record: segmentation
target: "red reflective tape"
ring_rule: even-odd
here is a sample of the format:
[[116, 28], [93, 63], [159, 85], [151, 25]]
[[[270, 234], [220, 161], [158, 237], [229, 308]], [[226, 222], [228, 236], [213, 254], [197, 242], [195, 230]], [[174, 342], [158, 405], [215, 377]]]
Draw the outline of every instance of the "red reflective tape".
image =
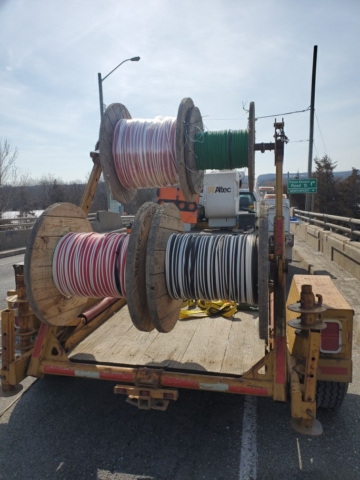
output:
[[286, 380], [285, 362], [286, 356], [286, 341], [285, 337], [276, 337], [275, 341], [276, 361], [276, 383], [280, 384], [284, 384]]
[[38, 358], [40, 354], [42, 345], [45, 337], [48, 330], [49, 326], [42, 323], [40, 327], [38, 335], [35, 343], [32, 357], [34, 358]]
[[177, 377], [178, 378], [163, 376], [161, 378], [161, 382], [163, 386], [169, 386], [183, 388], [200, 389], [199, 384], [197, 381], [193, 380], [185, 379]]
[[322, 366], [320, 367], [319, 367], [321, 374], [326, 375], [346, 375], [348, 374], [348, 370], [347, 367], [328, 367]]
[[247, 386], [241, 386], [229, 385], [229, 393], [245, 394], [261, 396], [268, 396], [268, 389], [263, 387]]
[[100, 379], [107, 380], [121, 381], [130, 382], [130, 383], [134, 381], [134, 375], [131, 373], [111, 372], [100, 372]]
[[62, 375], [71, 376], [75, 376], [75, 369], [63, 367], [51, 365], [44, 365], [44, 373], [47, 374]]

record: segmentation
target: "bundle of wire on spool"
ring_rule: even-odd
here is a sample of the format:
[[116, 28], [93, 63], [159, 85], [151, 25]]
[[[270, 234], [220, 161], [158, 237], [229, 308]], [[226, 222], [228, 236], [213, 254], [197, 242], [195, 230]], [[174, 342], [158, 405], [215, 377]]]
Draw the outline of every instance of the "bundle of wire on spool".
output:
[[172, 204], [164, 204], [157, 209], [150, 229], [147, 248], [146, 283], [147, 301], [152, 322], [157, 330], [161, 332], [168, 332], [173, 329], [178, 319], [183, 300], [191, 299], [218, 300], [224, 300], [257, 305], [258, 299], [258, 236], [251, 234], [246, 235], [188, 234], [182, 233], [181, 219], [179, 210]]
[[201, 191], [204, 172], [196, 167], [193, 145], [196, 132], [203, 130], [202, 118], [199, 110], [190, 98], [184, 98], [180, 104], [177, 117], [160, 117], [151, 120], [139, 119], [132, 119], [130, 114], [123, 104], [112, 104], [106, 110], [102, 119], [99, 138], [100, 160], [105, 180], [110, 188], [114, 198], [121, 203], [125, 204], [130, 202], [138, 189], [157, 187], [173, 186], [179, 184], [187, 202], [193, 202], [197, 194]]
[[200, 169], [232, 170], [232, 169], [248, 167], [249, 160], [248, 155], [248, 148], [249, 138], [248, 131], [239, 130], [213, 131], [200, 132], [196, 134], [195, 145], [196, 167]]
[[249, 115], [248, 130], [242, 130], [205, 131], [205, 132], [198, 131], [195, 135], [194, 149], [196, 169], [230, 170], [244, 167], [248, 168], [249, 188], [253, 192], [254, 184], [254, 156], [255, 134], [255, 104], [251, 101], [249, 109]]
[[60, 326], [66, 325], [82, 313], [89, 298], [126, 298], [133, 323], [139, 330], [148, 331], [153, 329], [146, 301], [144, 303], [146, 253], [149, 229], [156, 210], [156, 204], [149, 202], [141, 207], [135, 217], [131, 234], [119, 233], [109, 233], [101, 234], [92, 232], [91, 225], [82, 209], [70, 203], [55, 204], [46, 209], [34, 225], [25, 254], [24, 272], [27, 295], [30, 306], [39, 319], [46, 324]]

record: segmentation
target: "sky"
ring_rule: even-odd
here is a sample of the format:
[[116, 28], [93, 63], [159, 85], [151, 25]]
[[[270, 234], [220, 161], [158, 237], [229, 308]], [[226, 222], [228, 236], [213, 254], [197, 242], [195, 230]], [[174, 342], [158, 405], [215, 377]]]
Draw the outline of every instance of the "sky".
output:
[[[17, 166], [35, 179], [49, 173], [66, 181], [85, 179], [93, 166], [89, 155], [98, 139], [100, 116], [98, 85], [98, 71], [104, 77], [123, 60], [135, 56], [141, 56], [140, 62], [126, 62], [103, 82], [104, 104], [123, 103], [134, 118], [154, 118], [159, 115], [175, 117], [181, 100], [189, 96], [200, 109], [205, 127], [210, 130], [247, 129], [247, 107], [250, 101], [255, 101], [256, 117], [275, 115], [279, 121], [282, 113], [308, 109], [310, 102], [313, 47], [318, 45], [314, 155], [321, 157], [326, 153], [336, 162], [338, 171], [360, 167], [358, 134], [360, 130], [360, 3], [356, 0], [333, 1], [255, 0], [136, 0], [0, 0], [0, 138], [8, 140], [19, 152]], [[309, 139], [309, 111], [285, 117], [285, 132], [290, 141], [285, 148], [284, 172], [307, 171]], [[275, 117], [256, 120], [256, 142], [273, 142]], [[273, 152], [256, 154], [256, 175], [274, 172]]]

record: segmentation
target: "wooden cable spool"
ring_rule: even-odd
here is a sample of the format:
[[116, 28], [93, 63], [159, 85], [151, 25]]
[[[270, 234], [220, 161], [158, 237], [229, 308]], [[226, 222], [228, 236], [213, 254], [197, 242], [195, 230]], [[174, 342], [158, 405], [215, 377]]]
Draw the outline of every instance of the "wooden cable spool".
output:
[[60, 203], [48, 207], [38, 219], [32, 230], [26, 250], [24, 264], [24, 277], [28, 301], [36, 316], [45, 324], [59, 326], [65, 326], [82, 312], [88, 300], [88, 297], [67, 297], [61, 294], [57, 289], [54, 282], [52, 272], [52, 264], [54, 252], [59, 241], [64, 235], [71, 232], [82, 233], [89, 233], [93, 231], [91, 225], [82, 209], [70, 203]]
[[[181, 101], [178, 111], [176, 130], [176, 160], [180, 183], [181, 188], [187, 202], [193, 202], [197, 194], [201, 191], [204, 172], [196, 170], [193, 148], [193, 142], [195, 138], [195, 134], [198, 129], [203, 129], [202, 118], [199, 110], [190, 98], [186, 98]], [[131, 115], [124, 105], [117, 103], [108, 106], [103, 116], [101, 123], [99, 137], [100, 162], [104, 173], [105, 180], [111, 191], [114, 198], [118, 201], [123, 204], [129, 203], [133, 198], [137, 189], [125, 189], [118, 178], [115, 169], [112, 148], [114, 133], [117, 122], [121, 119], [132, 119]], [[190, 137], [188, 143], [186, 140], [186, 135]]]
[[166, 286], [165, 269], [165, 258], [167, 241], [172, 233], [184, 233], [184, 227], [181, 218], [180, 212], [174, 204], [170, 203], [159, 206], [155, 214], [150, 228], [147, 247], [146, 272], [146, 294], [149, 311], [152, 322], [157, 330], [164, 333], [171, 331], [174, 327], [179, 317], [179, 313], [182, 305], [182, 300], [174, 300], [168, 294]]

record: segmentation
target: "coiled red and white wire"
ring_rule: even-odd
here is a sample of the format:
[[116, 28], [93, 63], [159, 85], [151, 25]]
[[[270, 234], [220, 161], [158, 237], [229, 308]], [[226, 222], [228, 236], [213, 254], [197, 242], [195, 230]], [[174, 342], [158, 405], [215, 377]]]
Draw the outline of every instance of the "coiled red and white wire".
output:
[[256, 305], [258, 301], [257, 285], [258, 281], [258, 263], [257, 235], [220, 235], [172, 234], [167, 242], [165, 265], [165, 272], [168, 295], [174, 299], [185, 299], [225, 300]]
[[103, 234], [93, 233], [67, 233], [57, 244], [54, 254], [52, 268], [54, 282], [58, 290], [65, 296], [104, 298], [105, 297], [117, 297], [126, 298], [125, 277], [125, 267], [129, 238], [128, 234], [110, 233]]
[[179, 184], [179, 179], [176, 161], [176, 118], [168, 117], [158, 117], [152, 120], [142, 119], [120, 119], [115, 128], [112, 148], [115, 168], [120, 183], [127, 189], [133, 189], [169, 186]]

